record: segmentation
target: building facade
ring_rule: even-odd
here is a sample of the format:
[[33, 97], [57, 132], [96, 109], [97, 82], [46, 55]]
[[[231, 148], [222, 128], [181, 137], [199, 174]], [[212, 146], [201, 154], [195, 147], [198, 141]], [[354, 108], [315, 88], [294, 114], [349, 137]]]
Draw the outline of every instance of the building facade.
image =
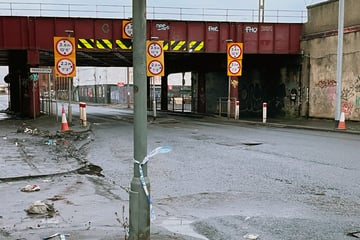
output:
[[[310, 6], [308, 8], [308, 22], [304, 24], [301, 45], [303, 51], [302, 72], [301, 76], [303, 97], [302, 96], [301, 112], [302, 116], [318, 118], [327, 118], [331, 119], [335, 117], [335, 109], [337, 93], [336, 88], [338, 83], [336, 79], [337, 67], [338, 23], [339, 0], [329, 0], [329, 1]], [[347, 120], [360, 121], [360, 16], [358, 13], [360, 6], [360, 0], [345, 0], [344, 17], [343, 56], [341, 92], [341, 107], [345, 114]]]

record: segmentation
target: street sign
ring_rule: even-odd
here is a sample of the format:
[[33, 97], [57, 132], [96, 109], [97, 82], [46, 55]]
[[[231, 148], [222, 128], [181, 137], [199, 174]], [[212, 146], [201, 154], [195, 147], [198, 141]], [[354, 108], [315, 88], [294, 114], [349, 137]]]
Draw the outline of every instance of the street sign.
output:
[[54, 37], [54, 53], [55, 71], [56, 75], [60, 77], [75, 77], [76, 75], [76, 57], [75, 38], [73, 37]]
[[163, 41], [148, 41], [146, 42], [146, 46], [147, 52], [146, 50], [147, 60], [147, 76], [153, 77], [154, 76], [164, 76], [164, 56], [163, 45]]
[[30, 68], [30, 73], [37, 73], [48, 74], [52, 73], [52, 69], [50, 68]]
[[227, 75], [230, 76], [241, 76], [242, 74], [242, 68], [243, 48], [243, 43], [228, 43], [227, 46]]
[[228, 48], [228, 54], [230, 58], [237, 59], [242, 59], [242, 45], [241, 47], [240, 43], [231, 43]]
[[158, 60], [152, 60], [148, 65], [148, 72], [149, 72], [151, 76], [156, 76], [160, 75], [163, 71], [164, 68], [162, 63]]
[[56, 51], [62, 56], [67, 56], [71, 54], [73, 52], [74, 48], [70, 40], [68, 39], [60, 39], [60, 40], [56, 42]]
[[125, 39], [129, 39], [133, 38], [133, 26], [132, 21], [128, 20], [123, 20], [122, 23], [122, 38]]
[[228, 70], [231, 75], [232, 73], [232, 76], [237, 76], [241, 75], [241, 71], [242, 67], [241, 64], [241, 60], [234, 60], [230, 62], [228, 66]]
[[64, 76], [68, 76], [72, 75], [75, 69], [74, 63], [70, 60], [65, 58], [61, 59], [56, 63], [56, 66], [57, 72]]

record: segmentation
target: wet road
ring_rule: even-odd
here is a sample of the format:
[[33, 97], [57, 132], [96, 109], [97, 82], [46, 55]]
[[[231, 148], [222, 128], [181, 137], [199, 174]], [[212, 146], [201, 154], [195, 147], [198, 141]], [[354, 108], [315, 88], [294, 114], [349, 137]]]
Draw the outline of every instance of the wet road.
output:
[[[263, 127], [227, 125], [177, 117], [176, 119], [160, 119], [149, 123], [148, 134], [148, 151], [158, 146], [169, 145], [173, 147], [173, 151], [150, 160], [148, 169], [157, 217], [155, 224], [162, 226], [171, 231], [187, 234], [203, 239], [244, 239], [257, 236], [261, 239], [350, 239], [355, 237], [350, 234], [360, 230], [360, 195], [358, 178], [360, 169], [358, 154], [359, 141], [357, 135], [300, 130], [276, 129]], [[105, 118], [93, 118], [95, 139], [94, 146], [89, 151], [88, 160], [93, 163], [102, 167], [105, 178], [119, 186], [128, 187], [132, 172], [132, 122], [103, 119]], [[197, 233], [190, 231], [193, 227]]]
[[[200, 119], [167, 116], [153, 121], [149, 117], [148, 132], [148, 151], [167, 144], [174, 149], [169, 153], [155, 156], [148, 164], [148, 171], [151, 184], [151, 190], [157, 218], [152, 224], [152, 239], [208, 239], [212, 240], [265, 239], [269, 240], [288, 239], [324, 239], [337, 240], [358, 238], [360, 229], [360, 194], [358, 177], [360, 170], [358, 158], [359, 136], [349, 134], [251, 126], [243, 124], [226, 124]], [[123, 205], [127, 216], [128, 200], [127, 189], [133, 173], [133, 131], [132, 116], [129, 111], [102, 107], [88, 107], [88, 119], [92, 124], [91, 141], [81, 149], [81, 160], [100, 167], [87, 172], [80, 172], [20, 181], [1, 183], [0, 188], [2, 195], [0, 220], [1, 224], [0, 235], [6, 239], [39, 239], [59, 231], [71, 233], [70, 240], [115, 239], [124, 236], [123, 230], [116, 220], [116, 211], [120, 216]], [[59, 214], [52, 218], [33, 218], [25, 215], [23, 209], [32, 201], [55, 197], [60, 198], [54, 202]], [[36, 193], [18, 193], [21, 186], [32, 183], [40, 184], [42, 189]], [[101, 176], [93, 171], [101, 169]]]

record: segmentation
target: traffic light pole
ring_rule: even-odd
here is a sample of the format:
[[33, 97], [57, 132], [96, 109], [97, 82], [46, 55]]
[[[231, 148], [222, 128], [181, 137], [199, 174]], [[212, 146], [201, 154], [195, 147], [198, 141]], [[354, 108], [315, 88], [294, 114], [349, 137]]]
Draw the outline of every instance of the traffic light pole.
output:
[[[146, 0], [139, 1], [137, 0], [132, 0], [133, 18], [133, 46], [134, 96], [134, 170], [129, 197], [129, 240], [150, 240], [150, 207], [140, 179], [140, 174], [139, 165], [145, 158], [147, 154], [147, 87], [146, 64]], [[143, 175], [147, 189], [150, 191], [150, 182], [147, 176], [147, 163], [142, 165]]]

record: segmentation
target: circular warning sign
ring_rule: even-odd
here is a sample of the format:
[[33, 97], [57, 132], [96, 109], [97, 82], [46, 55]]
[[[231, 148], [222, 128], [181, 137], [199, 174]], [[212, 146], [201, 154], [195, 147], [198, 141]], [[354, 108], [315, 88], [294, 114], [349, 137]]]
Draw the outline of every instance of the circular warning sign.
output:
[[74, 72], [75, 68], [75, 64], [69, 59], [63, 58], [65, 59], [61, 59], [58, 61], [56, 66], [59, 73], [66, 76], [69, 75], [70, 75]]
[[56, 51], [62, 56], [66, 56], [70, 55], [74, 51], [74, 47], [72, 43], [67, 39], [60, 39], [60, 40], [56, 42]]
[[232, 44], [229, 48], [228, 51], [228, 55], [232, 58], [236, 59], [240, 57], [242, 53], [242, 49], [241, 49], [240, 45], [239, 45], [235, 43], [236, 44]]
[[148, 54], [152, 57], [156, 58], [160, 56], [162, 52], [162, 46], [157, 42], [153, 42], [148, 45]]
[[148, 69], [151, 74], [154, 75], [159, 75], [163, 70], [163, 66], [161, 62], [157, 60], [152, 60], [148, 65]]
[[127, 36], [125, 37], [132, 38], [133, 36], [133, 26], [132, 22], [128, 21], [130, 22], [125, 23], [124, 28], [124, 34]]
[[239, 61], [234, 60], [230, 62], [228, 66], [229, 67], [229, 71], [230, 73], [235, 75], [239, 73], [241, 69], [241, 65]]

